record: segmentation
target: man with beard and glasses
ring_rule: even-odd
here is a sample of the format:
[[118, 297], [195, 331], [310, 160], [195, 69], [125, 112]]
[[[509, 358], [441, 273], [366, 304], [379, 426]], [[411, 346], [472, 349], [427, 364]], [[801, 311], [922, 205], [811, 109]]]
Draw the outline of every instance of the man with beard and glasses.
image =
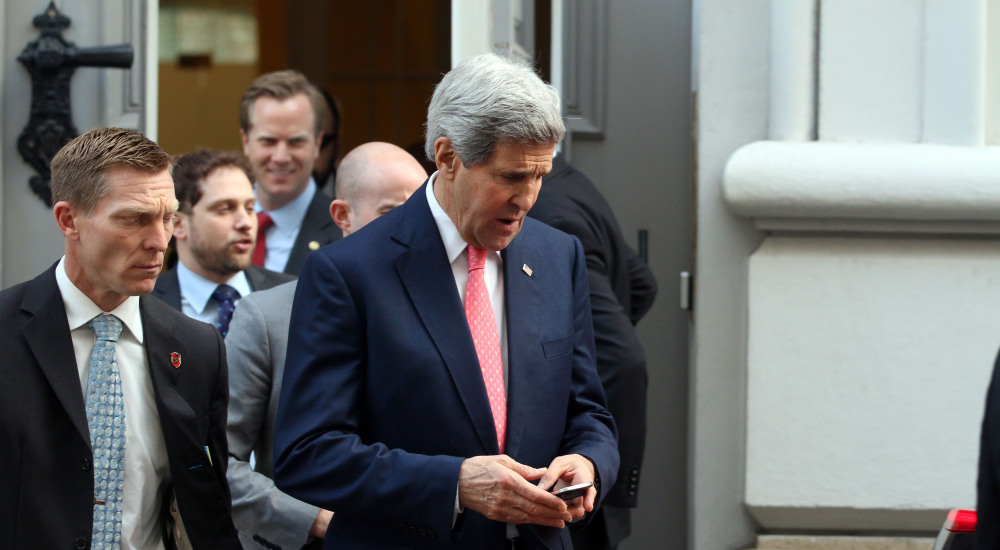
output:
[[178, 264], [158, 278], [153, 294], [190, 317], [213, 324], [225, 337], [236, 301], [254, 290], [267, 289], [295, 278], [289, 275], [270, 271], [250, 264], [257, 228], [257, 219], [254, 212], [255, 198], [251, 181], [251, 169], [246, 159], [237, 153], [199, 149], [176, 158], [174, 173], [175, 192], [181, 208], [173, 232]]

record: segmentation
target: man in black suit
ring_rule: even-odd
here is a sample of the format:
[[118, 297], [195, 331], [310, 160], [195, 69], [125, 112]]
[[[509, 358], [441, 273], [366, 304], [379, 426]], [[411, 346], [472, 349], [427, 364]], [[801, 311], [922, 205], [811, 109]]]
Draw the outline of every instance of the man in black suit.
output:
[[978, 517], [974, 537], [974, 548], [978, 550], [1000, 550], [1000, 355], [995, 362], [990, 384], [987, 391], [984, 417], [982, 422], [979, 459], [979, 468], [977, 486], [977, 507]]
[[0, 485], [0, 540], [10, 548], [166, 548], [227, 549], [240, 547], [231, 518], [226, 456], [227, 367], [222, 339], [217, 332], [148, 297], [161, 267], [177, 209], [170, 172], [170, 158], [159, 146], [134, 131], [98, 128], [71, 141], [51, 161], [53, 212], [65, 240], [65, 257], [35, 279], [0, 292], [0, 379], [0, 467], [5, 479]]
[[242, 97], [240, 105], [240, 133], [244, 151], [252, 164], [255, 175], [259, 229], [253, 264], [272, 270], [297, 275], [309, 253], [340, 238], [341, 233], [328, 214], [332, 198], [320, 190], [311, 175], [322, 144], [321, 137], [325, 102], [320, 91], [297, 71], [285, 70], [264, 74], [253, 81]]
[[528, 215], [579, 238], [583, 246], [587, 264], [597, 356], [597, 366], [611, 411], [618, 428], [621, 463], [616, 483], [591, 522], [581, 528], [571, 527], [575, 549], [612, 549], [630, 534], [630, 508], [637, 507], [637, 490], [645, 443], [647, 374], [645, 353], [634, 326], [650, 310], [657, 291], [655, 280], [648, 267], [626, 243], [610, 206], [590, 180], [560, 157], [555, 157], [552, 172], [545, 177], [536, 203]]
[[236, 301], [254, 290], [263, 290], [294, 279], [291, 275], [270, 271], [250, 264], [257, 228], [253, 187], [251, 183], [252, 171], [246, 159], [237, 153], [199, 149], [176, 158], [173, 175], [175, 192], [180, 208], [173, 232], [178, 264], [158, 278], [153, 294], [190, 317], [215, 325], [225, 337]]

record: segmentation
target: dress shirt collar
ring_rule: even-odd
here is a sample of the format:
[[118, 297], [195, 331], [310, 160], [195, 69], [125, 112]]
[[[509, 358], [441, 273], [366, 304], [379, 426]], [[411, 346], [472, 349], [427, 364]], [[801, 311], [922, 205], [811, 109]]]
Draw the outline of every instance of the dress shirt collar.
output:
[[264, 210], [259, 201], [255, 201], [255, 212], [266, 211], [273, 221], [274, 225], [279, 228], [296, 228], [300, 226], [317, 191], [316, 185], [313, 179], [310, 177], [309, 183], [304, 191], [297, 197], [287, 204], [277, 209], [268, 211]]
[[[426, 188], [427, 198], [432, 215], [439, 230], [447, 255], [450, 264], [454, 262], [465, 250], [468, 245], [462, 237], [453, 221], [443, 209], [434, 195], [433, 188], [434, 181], [438, 172], [434, 172], [429, 179]], [[501, 260], [500, 252], [488, 251], [487, 257], [495, 256], [497, 260]]]
[[95, 317], [104, 313], [112, 314], [122, 321], [123, 325], [129, 330], [139, 343], [143, 344], [143, 332], [139, 308], [139, 296], [131, 296], [111, 312], [105, 312], [71, 282], [65, 269], [65, 255], [57, 265], [55, 273], [58, 286], [66, 309], [70, 331], [74, 330], [86, 324]]
[[[186, 267], [180, 260], [177, 264], [177, 275], [181, 293], [189, 304], [201, 315], [219, 284], [195, 273]], [[241, 270], [224, 283], [236, 289], [241, 297], [249, 295], [251, 289], [245, 271]]]

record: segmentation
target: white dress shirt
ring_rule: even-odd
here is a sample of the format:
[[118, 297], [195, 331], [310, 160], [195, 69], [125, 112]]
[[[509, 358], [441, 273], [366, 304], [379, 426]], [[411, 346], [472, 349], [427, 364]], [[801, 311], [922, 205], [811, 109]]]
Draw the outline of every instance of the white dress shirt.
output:
[[[218, 319], [218, 304], [212, 294], [220, 284], [209, 280], [195, 273], [186, 267], [180, 260], [177, 264], [177, 273], [180, 292], [182, 312], [189, 317], [216, 326]], [[245, 273], [242, 269], [224, 283], [239, 291], [239, 297], [234, 300], [234, 304], [252, 291]]]
[[[433, 192], [433, 186], [437, 171], [429, 179], [426, 189], [427, 197], [431, 212], [439, 231], [450, 263], [457, 288], [463, 305], [465, 301], [466, 284], [468, 277], [468, 263], [467, 244], [463, 239], [454, 223], [440, 205]], [[504, 319], [504, 292], [501, 254], [497, 251], [488, 251], [484, 268], [484, 278], [498, 329], [502, 359], [505, 389], [507, 385], [508, 361], [506, 330]]]
[[265, 211], [271, 218], [274, 223], [265, 231], [267, 249], [263, 267], [272, 271], [284, 272], [286, 266], [298, 235], [304, 218], [315, 195], [318, 191], [314, 180], [310, 177], [307, 187], [299, 196], [280, 208], [270, 211], [264, 210], [259, 201], [255, 202], [255, 212]]
[[109, 313], [121, 320], [123, 327], [115, 351], [120, 372], [126, 419], [126, 450], [122, 524], [122, 549], [131, 550], [164, 549], [161, 511], [164, 493], [170, 479], [165, 442], [157, 411], [144, 341], [138, 297], [132, 296], [112, 311], [104, 312], [71, 282], [66, 272], [64, 256], [60, 261], [55, 272], [57, 282], [66, 310], [83, 394], [85, 399], [90, 366], [90, 358], [97, 338], [87, 322], [103, 313]]
[[[468, 270], [468, 261], [467, 244], [463, 239], [453, 221], [440, 205], [432, 191], [437, 172], [430, 176], [426, 189], [428, 204], [442, 239], [460, 297], [464, 305]], [[508, 350], [504, 317], [504, 293], [502, 263], [502, 257], [498, 251], [487, 251], [484, 269], [484, 279], [492, 306], [500, 340], [505, 390], [508, 386]], [[518, 535], [515, 524], [507, 524], [507, 538], [513, 538]], [[455, 515], [463, 511], [459, 504], [458, 490], [456, 487], [455, 502]]]

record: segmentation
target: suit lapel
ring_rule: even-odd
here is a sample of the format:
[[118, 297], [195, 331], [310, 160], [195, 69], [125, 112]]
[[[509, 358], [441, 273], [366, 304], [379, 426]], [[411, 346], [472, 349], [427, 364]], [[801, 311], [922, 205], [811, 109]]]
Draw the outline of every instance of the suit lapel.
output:
[[322, 246], [339, 239], [340, 231], [335, 227], [329, 211], [331, 198], [322, 191], [317, 188], [314, 196], [301, 223], [299, 233], [295, 241], [285, 268], [285, 273], [298, 273], [301, 269], [307, 255], [313, 250], [309, 248], [310, 242], [315, 241]]
[[21, 307], [32, 316], [23, 326], [23, 335], [41, 369], [80, 435], [89, 443], [90, 433], [86, 418], [84, 398], [64, 304], [55, 279], [54, 269], [50, 269], [30, 283]]
[[163, 321], [164, 316], [157, 314], [156, 309], [164, 306], [154, 302], [146, 296], [141, 296], [140, 301], [140, 313], [143, 325], [144, 342], [155, 394], [159, 400], [164, 390], [174, 390], [181, 376], [181, 369], [173, 366], [171, 362], [171, 355], [175, 352], [180, 354], [180, 360], [183, 361], [183, 344], [171, 327]]
[[245, 271], [250, 289], [254, 291], [263, 289], [265, 286], [263, 269], [250, 264]]
[[408, 248], [395, 258], [394, 265], [405, 289], [444, 362], [484, 448], [493, 455], [499, 452], [493, 419], [474, 346], [444, 247], [425, 197], [425, 188], [421, 187], [405, 205], [405, 210], [393, 238]]
[[[508, 376], [507, 399], [508, 422], [506, 445], [507, 455], [516, 456], [525, 425], [531, 420], [530, 415], [535, 400], [540, 398], [539, 389], [535, 385], [530, 367], [531, 361], [526, 360], [526, 355], [533, 345], [539, 341], [539, 324], [544, 317], [539, 308], [545, 301], [537, 285], [537, 277], [543, 277], [543, 258], [531, 246], [523, 230], [502, 253], [505, 291], [505, 318], [507, 330], [508, 360]], [[528, 274], [522, 266], [527, 266], [532, 273]]]
[[161, 274], [157, 279], [152, 294], [165, 302], [178, 311], [182, 311], [179, 283], [179, 279], [176, 266]]

